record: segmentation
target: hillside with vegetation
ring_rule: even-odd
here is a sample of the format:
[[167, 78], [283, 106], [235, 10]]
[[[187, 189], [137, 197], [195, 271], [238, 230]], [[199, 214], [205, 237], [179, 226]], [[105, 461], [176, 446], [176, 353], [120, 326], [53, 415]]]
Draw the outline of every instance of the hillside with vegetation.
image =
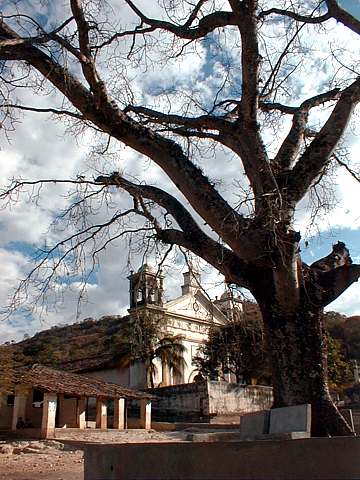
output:
[[4, 369], [6, 365], [14, 367], [25, 366], [35, 363], [64, 368], [71, 370], [73, 365], [76, 370], [76, 366], [80, 361], [83, 367], [109, 359], [115, 353], [112, 347], [127, 318], [118, 316], [106, 316], [96, 320], [88, 318], [79, 323], [63, 326], [56, 326], [38, 333], [17, 343], [8, 342], [0, 347], [0, 361]]
[[[63, 326], [56, 326], [38, 333], [17, 343], [8, 342], [0, 346], [0, 367], [1, 389], [7, 391], [11, 390], [12, 383], [19, 368], [37, 363], [72, 371], [84, 371], [104, 365], [109, 366], [111, 362], [119, 359], [124, 343], [129, 341], [128, 317], [112, 316], [105, 316], [97, 320], [88, 318], [79, 323]], [[360, 316], [347, 317], [336, 312], [327, 312], [324, 316], [324, 322], [327, 333], [327, 340], [329, 352], [329, 374], [330, 384], [336, 389], [353, 382], [353, 366], [356, 359], [360, 364]], [[256, 324], [262, 321], [256, 305], [252, 304], [249, 308], [247, 304], [244, 319], [250, 314]], [[249, 347], [253, 357], [257, 357], [257, 348], [260, 356], [264, 356], [264, 345], [257, 341]], [[211, 372], [219, 370], [218, 359], [213, 366], [214, 359], [208, 354]], [[254, 371], [251, 375], [262, 379], [263, 372]], [[213, 351], [213, 345], [208, 345], [204, 351]], [[262, 369], [268, 370], [265, 362], [260, 362]], [[249, 348], [240, 353], [244, 365], [244, 355]], [[243, 339], [236, 348], [243, 344]], [[232, 334], [231, 339], [238, 338]], [[216, 352], [223, 351], [217, 347]], [[244, 333], [242, 328], [241, 333], [242, 338]], [[211, 338], [216, 338], [212, 333]], [[208, 373], [204, 367], [204, 373]]]

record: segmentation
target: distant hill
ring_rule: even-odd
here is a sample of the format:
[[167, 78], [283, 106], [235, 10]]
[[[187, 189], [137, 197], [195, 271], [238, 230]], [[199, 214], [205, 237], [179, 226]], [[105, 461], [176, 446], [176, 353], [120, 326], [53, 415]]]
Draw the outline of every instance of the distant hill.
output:
[[[10, 345], [0, 345], [0, 377], [6, 376], [9, 369], [39, 363], [60, 368], [67, 370], [80, 372], [110, 365], [116, 358], [118, 351], [119, 341], [122, 337], [121, 330], [127, 322], [129, 317], [113, 316], [105, 316], [97, 320], [89, 318], [75, 324], [52, 328], [39, 332], [32, 337]], [[360, 361], [360, 316], [347, 317], [336, 312], [326, 312], [324, 316], [325, 325], [331, 336], [339, 342], [346, 359], [356, 359]], [[260, 319], [261, 315], [257, 305], [251, 302], [244, 302], [244, 314]]]
[[115, 341], [128, 317], [112, 316], [105, 316], [97, 320], [88, 318], [81, 322], [66, 326], [56, 327], [46, 330], [40, 332], [31, 337], [10, 346], [15, 350], [17, 358], [21, 363], [26, 365], [36, 363], [40, 363], [44, 365], [55, 366], [70, 370], [79, 370], [93, 367], [104, 361], [108, 362], [116, 353], [112, 348], [116, 341]]

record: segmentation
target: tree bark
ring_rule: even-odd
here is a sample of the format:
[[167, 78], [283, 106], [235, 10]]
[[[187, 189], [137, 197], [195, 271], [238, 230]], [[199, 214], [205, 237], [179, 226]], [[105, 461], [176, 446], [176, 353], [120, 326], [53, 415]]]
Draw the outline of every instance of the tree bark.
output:
[[277, 286], [268, 275], [266, 288], [257, 291], [256, 296], [263, 316], [268, 345], [271, 358], [274, 398], [273, 408], [310, 403], [312, 408], [312, 436], [352, 435], [353, 433], [333, 402], [327, 384], [327, 352], [322, 319], [322, 308], [313, 305], [302, 294], [297, 309], [292, 309], [292, 301], [293, 293], [290, 288], [287, 294], [289, 299], [287, 307], [284, 303], [280, 304], [277, 299], [285, 293], [277, 291]]

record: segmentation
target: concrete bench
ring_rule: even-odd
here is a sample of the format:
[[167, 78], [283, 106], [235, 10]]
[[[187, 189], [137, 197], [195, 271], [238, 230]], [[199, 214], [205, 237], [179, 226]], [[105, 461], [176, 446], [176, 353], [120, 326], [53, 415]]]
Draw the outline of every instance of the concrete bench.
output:
[[311, 404], [309, 404], [287, 407], [273, 409], [269, 411], [264, 411], [242, 416], [240, 420], [240, 438], [243, 440], [279, 439], [309, 438], [311, 435]]

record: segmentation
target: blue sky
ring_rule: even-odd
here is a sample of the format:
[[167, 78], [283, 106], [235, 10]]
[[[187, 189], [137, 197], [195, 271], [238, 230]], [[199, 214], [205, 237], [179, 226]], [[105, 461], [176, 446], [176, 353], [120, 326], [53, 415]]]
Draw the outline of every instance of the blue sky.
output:
[[354, 263], [360, 263], [360, 230], [353, 230], [346, 228], [335, 228], [330, 230], [322, 232], [320, 236], [311, 237], [307, 246], [301, 241], [302, 258], [304, 262], [310, 265], [312, 263], [323, 256], [327, 255], [331, 250], [331, 245], [337, 243], [337, 241], [343, 241], [350, 251]]
[[357, 18], [360, 18], [360, 1], [358, 0], [342, 0], [339, 2], [342, 7], [347, 10], [353, 15]]
[[[0, 158], [3, 173], [2, 186], [9, 179], [21, 175], [29, 179], [73, 177], [81, 171], [93, 179], [99, 165], [106, 161], [87, 155], [95, 139], [88, 133], [76, 137], [65, 133], [65, 126], [60, 122], [51, 122], [45, 115], [27, 114], [11, 135], [9, 144], [3, 137]], [[52, 296], [57, 300], [52, 309], [40, 316], [40, 308], [29, 318], [22, 309], [9, 321], [0, 323], [0, 342], [13, 338], [20, 339], [23, 335], [55, 324], [72, 322], [90, 316], [98, 317], [107, 314], [124, 314], [128, 305], [128, 245], [120, 242], [101, 255], [100, 264], [90, 278], [87, 297], [79, 314], [77, 310], [80, 287], [76, 277], [71, 277], [72, 287], [68, 292], [58, 285]], [[167, 108], [168, 100], [175, 110], [181, 108], [182, 94], [191, 91], [206, 106], [221, 83], [230, 59], [234, 60], [237, 38], [230, 36], [221, 45], [221, 56], [213, 38], [195, 48], [189, 46], [185, 56], [136, 76], [132, 65], [128, 64], [128, 74], [134, 84], [134, 95], [150, 105]], [[59, 240], [61, 233], [47, 230], [54, 213], [67, 206], [66, 188], [52, 186], [43, 190], [39, 205], [32, 204], [26, 195], [10, 210], [0, 210], [0, 260], [3, 275], [0, 279], [0, 305], [5, 305], [12, 290], [31, 267], [29, 258], [47, 237], [49, 243]], [[358, 209], [359, 185], [341, 169], [333, 182], [338, 201], [336, 208], [319, 220], [315, 229], [308, 230], [309, 215], [304, 204], [299, 211], [296, 224], [308, 246], [302, 245], [302, 259], [309, 264], [330, 252], [332, 244], [340, 240], [346, 242], [354, 261], [360, 263], [360, 213]], [[109, 146], [114, 155], [106, 159], [108, 171], [118, 170], [119, 157], [121, 168], [134, 177], [172, 189], [166, 177], [156, 168], [127, 149], [114, 143]], [[227, 199], [234, 203], [234, 179], [243, 179], [241, 167], [231, 156], [219, 149], [214, 157], [203, 157], [199, 162], [214, 181], [223, 180], [219, 188]], [[305, 65], [300, 71], [294, 85], [299, 96], [313, 94], [319, 78], [326, 82], [331, 75], [322, 63], [327, 56], [319, 56], [319, 62], [313, 62], [306, 71]], [[331, 307], [347, 314], [360, 314], [360, 288], [356, 283]], [[166, 281], [168, 299], [180, 294], [182, 264], [174, 261], [168, 264]], [[20, 2], [27, 12], [33, 8], [43, 8], [38, 15], [44, 24], [47, 18], [53, 25], [57, 17], [64, 15], [59, 4], [50, 2], [51, 11], [37, 0], [33, 2]], [[46, 107], [50, 99], [60, 106], [62, 99], [52, 92], [50, 97], [21, 90], [19, 95], [24, 104]], [[335, 26], [338, 30], [331, 30], [321, 37], [320, 48], [324, 48], [328, 38], [337, 46], [342, 42], [352, 46], [352, 36], [341, 27]], [[221, 277], [211, 269], [205, 268], [203, 275], [204, 286], [212, 297], [222, 292]], [[351, 155], [356, 162], [359, 149], [359, 141], [356, 126], [352, 126], [348, 137]], [[355, 0], [342, 1], [342, 6], [360, 17], [360, 2]], [[142, 256], [133, 254], [130, 259], [132, 268], [137, 268], [142, 260]], [[156, 15], [155, 4], [139, 0], [137, 4], [142, 3]], [[152, 53], [155, 64], [160, 64], [161, 55], [153, 49]], [[130, 13], [126, 11], [121, 22], [132, 21]], [[122, 195], [117, 201], [125, 206], [128, 200]], [[237, 86], [232, 85], [225, 94], [235, 93]], [[170, 100], [161, 98], [163, 90], [170, 94]], [[118, 93], [119, 99], [125, 89], [120, 88]], [[62, 279], [69, 283], [65, 272]], [[12, 8], [12, 1], [4, 6]], [[313, 45], [309, 39], [309, 47], [313, 48], [317, 41]], [[319, 118], [327, 112], [319, 112]]]

